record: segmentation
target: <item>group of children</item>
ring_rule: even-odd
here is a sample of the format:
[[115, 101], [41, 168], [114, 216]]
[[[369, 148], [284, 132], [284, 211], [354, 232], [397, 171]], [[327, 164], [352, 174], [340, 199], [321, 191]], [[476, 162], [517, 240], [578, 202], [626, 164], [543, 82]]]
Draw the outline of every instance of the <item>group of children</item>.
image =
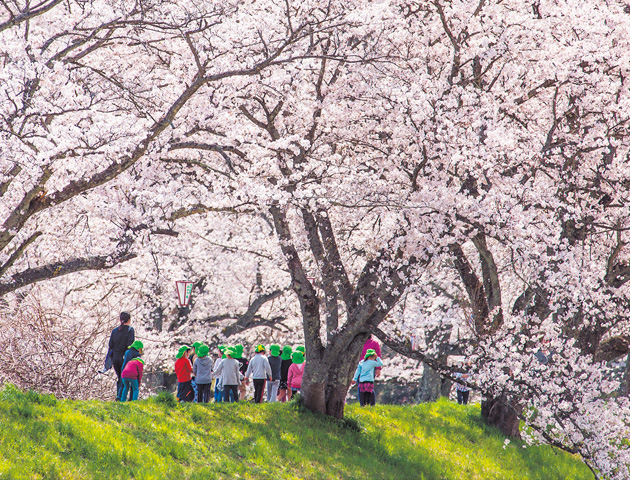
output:
[[197, 342], [191, 346], [183, 345], [176, 354], [175, 370], [178, 383], [177, 397], [180, 402], [210, 403], [212, 382], [214, 377], [214, 402], [234, 402], [245, 396], [247, 385], [253, 380], [255, 403], [261, 403], [266, 387], [266, 400], [270, 402], [290, 400], [293, 394], [300, 392], [305, 363], [305, 348], [301, 346], [296, 347], [295, 351], [289, 346], [270, 345], [268, 357], [265, 345], [256, 345], [255, 355], [249, 360], [243, 356], [244, 346], [239, 344], [231, 347], [219, 345], [214, 362], [209, 356], [209, 346]]
[[[297, 346], [294, 351], [291, 346], [270, 345], [268, 357], [266, 347], [260, 344], [255, 347], [255, 355], [250, 359], [245, 358], [243, 344], [230, 347], [222, 345], [218, 347], [215, 361], [210, 356], [210, 348], [201, 342], [197, 342], [190, 346], [181, 346], [176, 356], [175, 368], [178, 384], [177, 397], [180, 402], [209, 403], [213, 397], [215, 402], [235, 402], [243, 398], [251, 378], [254, 388], [254, 403], [261, 403], [266, 389], [266, 402], [285, 402], [301, 390], [305, 362], [305, 347]], [[375, 405], [374, 380], [379, 374], [383, 364], [380, 358], [380, 346], [369, 338], [363, 349], [362, 358], [357, 367], [352, 384], [358, 383], [358, 394], [361, 405]], [[142, 342], [134, 341], [124, 354], [122, 370], [122, 388], [121, 401], [137, 400], [144, 367]], [[214, 379], [214, 394], [211, 392]]]

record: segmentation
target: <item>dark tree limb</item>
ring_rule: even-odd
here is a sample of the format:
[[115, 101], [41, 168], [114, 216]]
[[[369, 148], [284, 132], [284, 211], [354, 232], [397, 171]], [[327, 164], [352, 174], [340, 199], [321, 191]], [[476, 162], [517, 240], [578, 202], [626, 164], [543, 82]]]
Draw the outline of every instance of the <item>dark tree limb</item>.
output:
[[[437, 359], [418, 350], [412, 350], [410, 341], [402, 341], [396, 338], [390, 336], [377, 326], [372, 326], [370, 330], [381, 342], [396, 352], [406, 357], [421, 361], [436, 371], [444, 377], [456, 382], [461, 382], [454, 376], [459, 370], [455, 367], [446, 365]], [[481, 388], [473, 384], [467, 384], [472, 390], [483, 392]], [[454, 347], [450, 354], [454, 355], [461, 354], [459, 347]]]
[[56, 6], [62, 3], [63, 0], [52, 0], [48, 1], [44, 1], [36, 5], [31, 8], [30, 2], [27, 2], [27, 7], [16, 15], [12, 15], [9, 20], [2, 23], [0, 23], [0, 32], [32, 19], [50, 10]]
[[322, 274], [322, 285], [324, 292], [323, 299], [325, 304], [326, 320], [326, 327], [329, 340], [339, 324], [339, 318], [338, 291], [335, 285], [334, 267], [328, 259], [319, 236], [318, 226], [318, 222], [313, 214], [308, 209], [302, 209], [302, 213], [303, 221], [309, 242], [311, 250]]
[[89, 270], [99, 270], [108, 269], [136, 257], [136, 254], [126, 252], [116, 256], [108, 255], [67, 260], [25, 270], [13, 276], [10, 282], [0, 283], [0, 297], [6, 294], [28, 285], [77, 272]]
[[471, 302], [473, 313], [473, 321], [477, 335], [484, 335], [490, 331], [488, 324], [489, 308], [486, 298], [483, 285], [474, 271], [459, 244], [455, 243], [449, 247], [454, 259], [454, 264], [466, 289]]
[[340, 293], [348, 309], [351, 305], [354, 290], [349, 279], [340, 255], [333, 228], [329, 217], [326, 212], [318, 212], [316, 215], [318, 226], [326, 256], [327, 263], [331, 266], [331, 272], [334, 276], [334, 281], [340, 285]]
[[473, 243], [477, 249], [479, 253], [481, 263], [483, 283], [488, 305], [490, 311], [497, 307], [501, 307], [502, 303], [501, 298], [501, 290], [498, 270], [492, 254], [487, 245], [485, 234], [481, 232], [472, 238]]
[[29, 208], [32, 203], [45, 194], [44, 186], [53, 174], [51, 169], [45, 167], [35, 184], [29, 191], [25, 193], [22, 199], [5, 220], [0, 231], [0, 252], [11, 242], [14, 237], [16, 232], [22, 228], [28, 218], [25, 213]]
[[16, 163], [6, 175], [10, 178], [4, 182], [0, 184], [0, 197], [2, 197], [7, 191], [12, 182], [15, 178], [22, 170], [21, 164]]
[[6, 262], [2, 265], [0, 265], [0, 277], [2, 277], [14, 263], [18, 259], [21, 257], [30, 244], [34, 242], [43, 233], [38, 231], [34, 233], [19, 246], [12, 254]]
[[595, 356], [595, 362], [608, 362], [616, 360], [630, 353], [630, 335], [622, 335], [611, 337], [599, 343]]
[[273, 205], [270, 210], [281, 248], [285, 258], [288, 269], [292, 279], [292, 287], [298, 297], [302, 315], [306, 346], [308, 350], [320, 352], [323, 348], [320, 336], [321, 321], [320, 314], [320, 303], [314, 288], [307, 277], [301, 260], [293, 242], [290, 229], [285, 214], [279, 205]]

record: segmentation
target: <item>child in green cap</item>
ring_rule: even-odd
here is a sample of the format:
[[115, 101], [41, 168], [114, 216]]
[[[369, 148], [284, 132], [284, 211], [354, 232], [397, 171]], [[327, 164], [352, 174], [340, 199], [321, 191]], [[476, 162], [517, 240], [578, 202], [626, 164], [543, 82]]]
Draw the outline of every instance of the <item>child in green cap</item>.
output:
[[193, 367], [189, 359], [191, 347], [184, 345], [179, 350], [176, 356], [175, 371], [178, 382], [178, 391], [177, 396], [180, 402], [193, 402], [194, 392], [191, 382], [193, 371]]
[[268, 357], [268, 361], [272, 372], [271, 379], [267, 383], [267, 402], [273, 402], [277, 401], [278, 391], [281, 375], [281, 368], [282, 360], [280, 356], [280, 346], [274, 344], [269, 347], [270, 354]]
[[[244, 347], [242, 344], [238, 344], [233, 347], [234, 353], [233, 358], [239, 362], [240, 366], [239, 371], [244, 377], [249, 365], [249, 360], [243, 355], [244, 351]], [[246, 395], [247, 386], [246, 382], [241, 382], [238, 387], [240, 398], [242, 400], [244, 400]]]
[[[141, 357], [143, 353], [143, 344], [140, 340], [135, 340], [128, 348], [124, 355], [122, 367], [121, 372], [123, 371], [130, 360]], [[121, 401], [131, 400], [132, 392], [131, 390], [127, 389], [129, 393], [129, 398], [122, 398], [122, 391], [121, 394]], [[123, 390], [124, 388], [124, 381], [123, 383]]]
[[287, 402], [288, 378], [288, 372], [290, 367], [292, 363], [291, 356], [292, 358], [292, 347], [288, 345], [283, 347], [281, 358], [281, 372], [278, 393], [277, 400], [280, 402]]
[[123, 381], [123, 389], [121, 398], [121, 402], [125, 402], [127, 399], [128, 394], [129, 396], [129, 401], [134, 401], [138, 399], [139, 391], [139, 387], [141, 383], [144, 365], [144, 362], [139, 356], [129, 361], [121, 373], [121, 377]]
[[249, 381], [250, 375], [253, 379], [254, 387], [254, 399], [255, 403], [261, 403], [266, 381], [271, 378], [272, 372], [267, 356], [265, 355], [266, 351], [264, 345], [258, 345], [255, 350], [256, 354], [251, 360], [246, 371], [245, 376], [247, 382]]
[[221, 376], [221, 383], [223, 384], [224, 398], [224, 402], [239, 401], [239, 394], [238, 387], [241, 383], [243, 376], [239, 371], [240, 363], [233, 357], [237, 354], [234, 349], [229, 348], [225, 350], [226, 358], [221, 361], [213, 373], [216, 376]]
[[352, 383], [353, 386], [358, 380], [359, 386], [360, 406], [371, 405], [375, 405], [374, 383], [375, 373], [375, 369], [384, 366], [381, 360], [374, 349], [368, 349], [363, 360], [358, 364]]
[[193, 365], [193, 372], [197, 386], [197, 403], [209, 403], [211, 395], [211, 387], [213, 367], [213, 363], [212, 359], [208, 357], [209, 351], [209, 347], [206, 345], [200, 345], [197, 349], [197, 358]]
[[224, 352], [228, 348], [224, 345], [218, 345], [218, 353], [215, 360], [213, 370], [213, 374], [217, 380], [215, 380], [214, 397], [215, 403], [219, 403], [223, 401], [223, 385], [219, 376], [214, 375], [214, 371], [217, 371], [218, 366], [221, 362], [226, 356]]
[[301, 387], [305, 364], [304, 355], [301, 351], [297, 350], [292, 354], [292, 364], [289, 369], [288, 374], [288, 400], [291, 400], [292, 396], [300, 391]]
[[[189, 359], [190, 362], [193, 367], [198, 357], [198, 349], [203, 343], [199, 341], [193, 343], [190, 354]], [[196, 376], [192, 376], [191, 383], [194, 393], [193, 401], [195, 404], [198, 400], [198, 389], [197, 385]]]

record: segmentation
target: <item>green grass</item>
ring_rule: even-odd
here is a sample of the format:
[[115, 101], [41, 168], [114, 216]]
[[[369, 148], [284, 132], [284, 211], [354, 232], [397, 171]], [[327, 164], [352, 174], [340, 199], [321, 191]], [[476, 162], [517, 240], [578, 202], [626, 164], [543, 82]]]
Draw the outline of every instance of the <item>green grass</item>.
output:
[[357, 404], [347, 406], [347, 421], [339, 422], [298, 409], [292, 404], [249, 404], [172, 405], [168, 397], [129, 403], [106, 403], [98, 401], [65, 401], [31, 392], [23, 393], [10, 386], [0, 392], [0, 479], [199, 479], [298, 479], [443, 480], [535, 479], [544, 480], [593, 479], [587, 467], [575, 458], [547, 447], [524, 447], [516, 441], [503, 448], [504, 436], [482, 423], [477, 406], [462, 407], [445, 401], [417, 406], [379, 406], [361, 409]]

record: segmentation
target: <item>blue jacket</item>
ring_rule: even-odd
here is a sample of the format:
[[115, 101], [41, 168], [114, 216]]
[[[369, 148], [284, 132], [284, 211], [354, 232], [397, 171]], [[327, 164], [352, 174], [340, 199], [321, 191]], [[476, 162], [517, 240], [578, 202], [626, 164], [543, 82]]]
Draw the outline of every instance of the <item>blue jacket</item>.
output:
[[359, 362], [353, 380], [360, 383], [365, 382], [374, 382], [374, 374], [375, 368], [384, 366], [379, 356], [376, 360], [366, 360]]
[[125, 353], [123, 358], [123, 362], [122, 369], [124, 369], [126, 365], [130, 360], [141, 357], [139, 351], [134, 348], [129, 348]]

